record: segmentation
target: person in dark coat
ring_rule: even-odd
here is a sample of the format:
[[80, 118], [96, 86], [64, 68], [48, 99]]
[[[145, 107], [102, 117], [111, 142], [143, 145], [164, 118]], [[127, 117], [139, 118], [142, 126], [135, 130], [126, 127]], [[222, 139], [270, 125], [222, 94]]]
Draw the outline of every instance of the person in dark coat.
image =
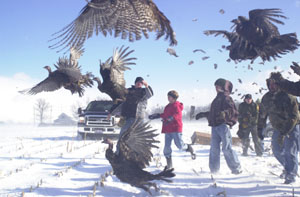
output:
[[177, 101], [178, 96], [179, 97], [178, 93], [174, 90], [168, 92], [168, 98], [169, 104], [164, 108], [164, 112], [161, 114], [158, 113], [150, 115], [149, 118], [150, 119], [162, 118], [163, 124], [162, 129], [162, 133], [166, 134], [165, 135], [165, 138], [164, 155], [166, 158], [167, 164], [167, 168], [172, 168], [172, 161], [171, 152], [172, 154], [171, 144], [173, 140], [178, 149], [181, 150], [186, 151], [191, 153], [193, 159], [195, 159], [195, 155], [192, 146], [183, 142], [182, 137], [182, 127], [183, 129], [182, 116], [183, 105], [181, 102]]
[[233, 86], [231, 82], [227, 80], [220, 78], [214, 83], [217, 93], [217, 95], [213, 101], [209, 112], [202, 112], [196, 115], [196, 119], [206, 116], [208, 120], [209, 124], [212, 128], [211, 143], [209, 158], [209, 165], [211, 173], [217, 173], [220, 168], [220, 145], [222, 141], [222, 150], [227, 164], [233, 174], [239, 174], [242, 172], [240, 163], [238, 158], [235, 152], [232, 148], [232, 137], [230, 132], [230, 128], [236, 124], [238, 117], [238, 112], [232, 98], [230, 96]]
[[273, 152], [275, 157], [284, 168], [283, 173], [279, 176], [285, 179], [285, 184], [289, 184], [295, 182], [298, 170], [298, 157], [300, 133], [299, 122], [300, 119], [297, 99], [293, 96], [288, 94], [280, 89], [276, 82], [272, 77], [272, 72], [271, 78], [267, 79], [267, 84], [269, 91], [263, 96], [259, 112], [258, 125], [258, 132], [260, 137], [263, 138], [262, 134], [263, 130], [266, 126], [266, 121], [268, 117], [274, 130], [271, 143]]
[[[147, 100], [153, 96], [153, 91], [152, 89], [145, 80], [141, 77], [137, 77], [135, 81], [135, 85], [134, 85], [130, 88], [127, 89], [128, 91], [125, 102], [122, 103], [120, 107], [121, 107], [121, 115], [125, 120], [125, 122], [120, 131], [119, 137], [136, 121], [144, 121], [147, 105]], [[118, 154], [119, 147], [119, 143], [118, 142], [116, 153]], [[144, 86], [146, 88], [141, 88]]]
[[239, 126], [238, 135], [242, 141], [243, 149], [243, 156], [247, 156], [248, 154], [248, 149], [250, 145], [250, 140], [249, 136], [251, 132], [252, 137], [255, 147], [255, 151], [257, 155], [258, 156], [262, 156], [262, 149], [260, 140], [258, 137], [257, 132], [257, 128], [258, 112], [259, 108], [257, 104], [253, 101], [252, 96], [251, 94], [247, 94], [246, 96], [245, 94], [244, 102], [242, 102], [239, 106], [238, 110], [239, 114], [238, 118]]

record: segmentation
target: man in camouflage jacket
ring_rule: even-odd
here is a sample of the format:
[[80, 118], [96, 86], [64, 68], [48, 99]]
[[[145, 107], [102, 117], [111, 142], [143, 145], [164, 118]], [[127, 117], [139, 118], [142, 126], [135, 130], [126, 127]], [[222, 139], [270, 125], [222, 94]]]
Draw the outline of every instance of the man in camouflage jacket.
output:
[[280, 89], [272, 78], [267, 79], [267, 85], [269, 90], [270, 91], [263, 96], [259, 111], [258, 128], [259, 137], [263, 138], [262, 134], [262, 130], [266, 127], [266, 120], [268, 116], [274, 131], [272, 138], [272, 149], [275, 157], [281, 164], [284, 168], [281, 178], [285, 178], [285, 184], [294, 183], [296, 177], [298, 169], [299, 134], [300, 136], [299, 127], [299, 116], [298, 105], [297, 101], [295, 97], [288, 94]]
[[240, 104], [238, 109], [239, 113], [238, 120], [239, 124], [239, 128], [238, 135], [242, 141], [243, 147], [243, 155], [246, 156], [248, 155], [248, 149], [250, 145], [250, 139], [249, 137], [250, 133], [251, 133], [255, 147], [255, 151], [257, 155], [258, 156], [262, 156], [262, 149], [260, 139], [258, 138], [257, 131], [258, 108], [258, 105], [254, 102], [253, 102], [251, 94], [246, 94], [245, 97], [244, 101]]

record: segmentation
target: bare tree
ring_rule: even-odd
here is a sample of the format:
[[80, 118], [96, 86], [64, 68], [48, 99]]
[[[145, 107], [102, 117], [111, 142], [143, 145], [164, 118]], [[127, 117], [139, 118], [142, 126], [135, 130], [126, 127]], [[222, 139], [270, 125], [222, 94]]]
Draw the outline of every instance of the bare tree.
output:
[[40, 124], [43, 124], [46, 117], [46, 114], [47, 112], [50, 108], [50, 104], [44, 99], [40, 99], [42, 98], [38, 99], [37, 100], [35, 104], [35, 107], [36, 115], [39, 120]]

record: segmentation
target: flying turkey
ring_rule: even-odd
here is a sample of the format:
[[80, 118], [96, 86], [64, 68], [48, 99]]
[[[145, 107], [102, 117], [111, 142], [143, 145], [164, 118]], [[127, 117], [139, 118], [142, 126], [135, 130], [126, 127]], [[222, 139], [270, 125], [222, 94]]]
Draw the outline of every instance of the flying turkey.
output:
[[300, 76], [300, 67], [298, 63], [294, 62], [291, 63], [294, 64], [290, 66], [291, 68], [294, 72], [295, 73]]
[[137, 64], [131, 61], [137, 59], [133, 57], [132, 58], [128, 58], [129, 55], [134, 52], [134, 50], [128, 51], [129, 47], [123, 49], [124, 45], [120, 49], [116, 48], [113, 52], [113, 56], [108, 59], [103, 63], [100, 62], [100, 73], [102, 77], [103, 81], [103, 83], [98, 76], [93, 78], [98, 84], [98, 89], [103, 93], [105, 93], [109, 95], [112, 99], [115, 105], [122, 103], [125, 99], [126, 98], [127, 90], [125, 86], [126, 84], [124, 77], [124, 71], [129, 70], [131, 70], [130, 69], [129, 65], [133, 65]]
[[63, 50], [71, 46], [82, 46], [86, 40], [93, 36], [94, 32], [97, 36], [100, 32], [105, 36], [108, 34], [127, 39], [132, 42], [141, 39], [143, 34], [147, 39], [149, 36], [148, 32], [156, 32], [156, 40], [164, 36], [166, 40], [170, 39], [170, 45], [176, 45], [177, 43], [175, 36], [175, 33], [172, 28], [169, 20], [158, 8], [155, 3], [151, 0], [91, 0], [81, 11], [78, 17], [72, 22], [61, 30], [53, 35], [54, 38], [49, 41], [59, 40], [50, 47], [50, 48], [54, 49], [62, 47], [59, 51]]
[[264, 61], [270, 61], [295, 50], [299, 47], [299, 42], [296, 33], [292, 33], [280, 35], [278, 29], [274, 23], [281, 24], [285, 24], [277, 18], [286, 18], [282, 13], [280, 9], [255, 9], [250, 11], [249, 12], [249, 19], [242, 16], [239, 16], [238, 18], [231, 21], [234, 25], [233, 26], [233, 32], [211, 30], [203, 32], [207, 35], [216, 35], [214, 36], [222, 35], [228, 39], [231, 44], [226, 48], [230, 51], [229, 55], [231, 59], [240, 61], [249, 59], [253, 62], [258, 56]]
[[179, 57], [176, 52], [175, 49], [171, 48], [167, 48], [166, 52], [168, 53], [172, 56]]
[[[300, 96], [300, 81], [294, 82], [295, 81], [290, 81], [286, 78], [285, 80], [280, 72], [272, 72], [270, 78], [272, 78], [280, 88], [282, 90], [288, 93], [289, 94], [296, 96]], [[300, 68], [298, 64], [295, 62], [292, 63], [294, 64], [290, 67], [295, 67], [293, 68], [298, 69]], [[297, 74], [299, 74], [296, 71], [294, 72]]]
[[120, 147], [119, 154], [113, 153], [113, 144], [111, 140], [107, 139], [102, 142], [109, 144], [109, 146], [105, 154], [106, 158], [112, 166], [114, 174], [121, 180], [119, 181], [125, 182], [133, 186], [144, 189], [146, 191], [151, 195], [150, 187], [154, 187], [157, 191], [158, 189], [157, 185], [150, 181], [157, 180], [162, 180], [168, 182], [172, 182], [170, 178], [174, 177], [173, 169], [165, 169], [161, 172], [157, 174], [153, 174], [147, 171], [143, 170], [146, 166], [148, 166], [153, 156], [150, 148], [159, 148], [154, 144], [159, 142], [154, 139], [158, 134], [155, 133], [156, 130], [151, 130], [151, 127], [146, 123], [140, 121], [136, 121], [130, 128], [121, 135], [119, 141]]
[[93, 76], [89, 71], [83, 76], [81, 72], [81, 68], [78, 64], [78, 60], [82, 54], [84, 50], [82, 49], [71, 48], [70, 53], [70, 58], [65, 57], [59, 58], [58, 62], [54, 65], [56, 69], [54, 72], [49, 65], [44, 67], [48, 72], [48, 77], [36, 85], [32, 88], [21, 91], [19, 92], [21, 93], [34, 95], [44, 91], [44, 92], [48, 92], [55, 91], [63, 87], [66, 89], [70, 90], [72, 94], [78, 93], [80, 97], [83, 96], [85, 87], [92, 87], [93, 83]]

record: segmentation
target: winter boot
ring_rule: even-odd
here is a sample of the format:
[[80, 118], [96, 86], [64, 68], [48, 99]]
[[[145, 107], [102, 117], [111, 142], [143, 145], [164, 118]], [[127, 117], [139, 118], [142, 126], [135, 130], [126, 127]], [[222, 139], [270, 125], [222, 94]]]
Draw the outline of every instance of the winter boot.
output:
[[243, 148], [243, 151], [242, 156], [248, 156], [248, 152], [247, 148]]
[[294, 176], [290, 175], [286, 175], [284, 184], [290, 184], [295, 182], [296, 181]]
[[287, 174], [285, 170], [283, 170], [279, 177], [282, 179], [285, 179]]
[[248, 149], [250, 146], [250, 139], [243, 139], [242, 144], [243, 151], [242, 156], [248, 156]]
[[190, 144], [186, 145], [189, 147], [185, 150], [188, 152], [190, 152], [192, 159], [195, 160], [196, 158], [196, 154], [195, 154], [193, 149], [191, 145]]
[[264, 155], [261, 153], [257, 153], [257, 155], [256, 153], [257, 157], [262, 157]]
[[166, 168], [167, 166], [167, 169], [172, 169], [173, 168], [172, 161], [172, 157], [170, 156], [171, 157], [166, 157], [167, 164]]
[[236, 170], [232, 170], [232, 174], [233, 174], [237, 175], [242, 173], [242, 170], [240, 169], [234, 169]]

